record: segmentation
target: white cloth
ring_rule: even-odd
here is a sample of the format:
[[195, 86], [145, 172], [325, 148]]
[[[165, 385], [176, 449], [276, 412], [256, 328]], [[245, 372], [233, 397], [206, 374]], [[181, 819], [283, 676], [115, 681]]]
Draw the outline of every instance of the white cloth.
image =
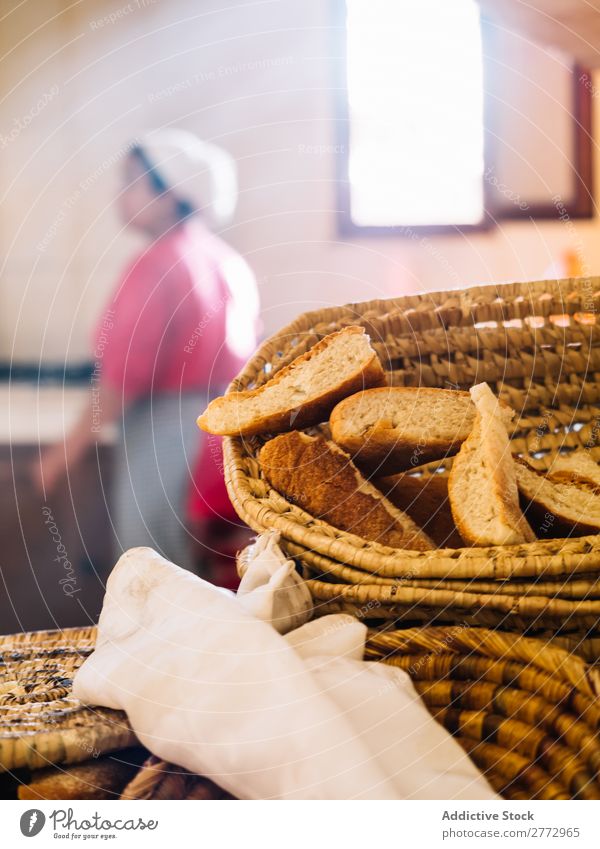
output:
[[285, 636], [305, 660], [322, 692], [334, 701], [339, 710], [394, 787], [398, 799], [493, 799], [497, 798], [478, 771], [457, 743], [431, 716], [415, 690], [407, 673], [398, 668], [381, 663], [363, 661], [366, 626], [348, 614], [337, 614], [318, 619]]
[[214, 226], [227, 223], [233, 215], [237, 201], [237, 177], [235, 161], [227, 151], [213, 144], [201, 140], [191, 132], [173, 128], [156, 130], [142, 137], [139, 143], [154, 168], [177, 197], [190, 203], [197, 210], [202, 212]]
[[238, 600], [168, 562], [150, 549], [133, 549], [121, 557], [108, 581], [95, 650], [75, 675], [74, 695], [86, 702], [125, 710], [140, 741], [158, 756], [209, 777], [234, 795], [244, 799], [292, 799], [497, 798], [456, 742], [430, 717], [404, 673], [383, 665], [358, 660], [366, 632], [364, 625], [345, 616], [324, 617], [283, 637], [269, 624], [250, 614]]
[[270, 622], [277, 631], [283, 634], [306, 623], [310, 619], [313, 610], [311, 593], [297, 572], [295, 563], [284, 556], [278, 544], [279, 534], [272, 531], [260, 535], [254, 543], [246, 548], [238, 560], [242, 576], [237, 595], [241, 604], [256, 617], [266, 622]]

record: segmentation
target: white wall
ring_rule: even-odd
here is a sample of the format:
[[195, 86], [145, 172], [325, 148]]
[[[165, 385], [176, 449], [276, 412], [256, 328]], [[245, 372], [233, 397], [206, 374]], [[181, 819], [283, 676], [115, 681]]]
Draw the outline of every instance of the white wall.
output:
[[247, 256], [260, 282], [266, 332], [271, 332], [300, 311], [327, 304], [489, 281], [539, 278], [567, 247], [578, 251], [586, 273], [600, 273], [600, 226], [598, 221], [507, 223], [487, 234], [455, 235], [423, 241], [403, 238], [344, 240], [336, 236], [331, 7], [327, 0], [269, 0], [239, 4], [185, 0], [85, 0], [66, 12], [61, 0], [17, 6], [0, 27], [0, 73], [5, 84], [0, 113], [0, 357], [21, 360], [79, 360], [87, 357], [90, 329], [136, 241], [120, 232], [111, 201], [118, 184], [119, 156], [130, 139], [155, 126], [173, 123], [224, 145], [238, 160], [242, 191], [236, 221], [223, 235]]

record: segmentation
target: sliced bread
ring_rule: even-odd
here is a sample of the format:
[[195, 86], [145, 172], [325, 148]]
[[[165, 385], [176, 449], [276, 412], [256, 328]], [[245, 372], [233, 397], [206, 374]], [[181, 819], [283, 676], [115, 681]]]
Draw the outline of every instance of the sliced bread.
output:
[[312, 436], [296, 431], [278, 436], [266, 443], [260, 452], [259, 460], [264, 475], [274, 489], [316, 518], [320, 518], [339, 529], [390, 547], [421, 550], [436, 548], [430, 538], [415, 524], [411, 518], [388, 501], [377, 488], [364, 479], [347, 454], [334, 443], [321, 436]]
[[273, 378], [257, 389], [229, 393], [212, 401], [197, 421], [199, 428], [212, 434], [248, 436], [263, 433], [276, 433], [311, 426], [326, 420], [333, 407], [343, 398], [362, 389], [385, 384], [385, 373], [364, 329], [358, 326], [348, 326], [325, 337], [304, 354], [279, 371]]
[[588, 534], [600, 531], [600, 495], [593, 484], [557, 478], [532, 469], [525, 461], [515, 462], [518, 489], [521, 495], [521, 503], [530, 522], [540, 536], [559, 536], [567, 534]]
[[333, 410], [330, 417], [331, 434], [334, 441], [350, 454], [358, 466], [378, 475], [388, 475], [413, 468], [433, 460], [454, 455], [472, 430], [475, 418], [475, 408], [468, 392], [447, 389], [427, 388], [382, 387], [360, 392], [341, 401]]
[[536, 537], [523, 515], [520, 508], [516, 474], [506, 427], [506, 413], [486, 383], [471, 388], [470, 392], [476, 408], [476, 417], [472, 432], [465, 441], [454, 459], [449, 477], [448, 488], [451, 510], [460, 535], [466, 542], [479, 546], [516, 544], [536, 541]]
[[457, 530], [451, 510], [448, 495], [448, 474], [425, 474], [415, 475], [407, 473], [374, 479], [375, 485], [395, 506], [405, 512], [431, 537], [438, 547], [458, 548], [463, 547], [464, 543]]
[[578, 450], [568, 455], [558, 455], [554, 460], [547, 474], [551, 480], [575, 483], [592, 487], [600, 491], [600, 467], [593, 459], [588, 451]]

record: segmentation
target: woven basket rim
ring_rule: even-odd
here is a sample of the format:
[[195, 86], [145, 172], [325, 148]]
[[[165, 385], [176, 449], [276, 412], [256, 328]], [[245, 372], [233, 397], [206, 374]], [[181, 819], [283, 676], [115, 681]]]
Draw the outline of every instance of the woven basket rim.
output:
[[[600, 289], [600, 276], [529, 281], [521, 281], [479, 284], [474, 286], [435, 290], [416, 294], [354, 302], [307, 311], [295, 317], [292, 321], [263, 341], [246, 365], [228, 387], [227, 393], [246, 388], [248, 378], [255, 375], [255, 363], [266, 359], [272, 348], [279, 343], [311, 328], [317, 321], [334, 323], [345, 319], [347, 324], [355, 321], [359, 325], [374, 312], [380, 317], [398, 313], [407, 314], [428, 300], [440, 307], [448, 299], [457, 299], [472, 304], [478, 295], [488, 298], [492, 290], [510, 295], [512, 300], [539, 295], [545, 302], [550, 302], [549, 295], [561, 295], [566, 288], [571, 297], [563, 302], [565, 314], [575, 312], [573, 308], [577, 303], [572, 297], [575, 293], [584, 295], [587, 303], [590, 297], [590, 291], [597, 293]], [[544, 313], [547, 308], [542, 301], [540, 307]], [[497, 298], [502, 300], [502, 295], [498, 293]]]
[[38, 629], [30, 631], [15, 632], [7, 634], [0, 634], [0, 650], [6, 650], [6, 644], [10, 644], [33, 643], [37, 640], [47, 640], [64, 635], [66, 639], [71, 641], [75, 638], [80, 640], [85, 639], [90, 640], [95, 638], [97, 627], [96, 625], [88, 625], [84, 626], [75, 626], [63, 628], [45, 629]]

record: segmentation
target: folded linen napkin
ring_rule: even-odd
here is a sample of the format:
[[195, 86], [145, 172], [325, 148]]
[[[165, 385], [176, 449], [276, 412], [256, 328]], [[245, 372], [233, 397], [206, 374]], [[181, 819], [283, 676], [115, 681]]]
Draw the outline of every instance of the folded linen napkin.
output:
[[304, 659], [323, 693], [333, 700], [344, 717], [352, 726], [358, 739], [362, 741], [394, 787], [399, 799], [484, 799], [497, 798], [457, 742], [432, 718], [405, 671], [387, 664], [362, 661], [367, 627], [350, 615], [335, 614], [313, 621], [285, 636]]
[[338, 799], [451, 798], [490, 799], [497, 798], [455, 741], [430, 717], [404, 673], [387, 666], [360, 661], [366, 630], [362, 624], [344, 616], [327, 617], [307, 624], [283, 637], [272, 625], [254, 616], [235, 598], [165, 560], [149, 548], [126, 551], [111, 573], [99, 623], [96, 649], [75, 675], [74, 695], [86, 702], [125, 710], [140, 741], [157, 756], [207, 776], [240, 799]]
[[238, 598], [245, 608], [258, 618], [271, 623], [274, 628], [282, 634], [302, 625], [310, 619], [313, 609], [310, 591], [296, 570], [294, 561], [286, 558], [279, 546], [279, 534], [273, 530], [260, 535], [253, 544], [247, 547], [238, 557], [238, 567], [242, 577], [237, 593]]

